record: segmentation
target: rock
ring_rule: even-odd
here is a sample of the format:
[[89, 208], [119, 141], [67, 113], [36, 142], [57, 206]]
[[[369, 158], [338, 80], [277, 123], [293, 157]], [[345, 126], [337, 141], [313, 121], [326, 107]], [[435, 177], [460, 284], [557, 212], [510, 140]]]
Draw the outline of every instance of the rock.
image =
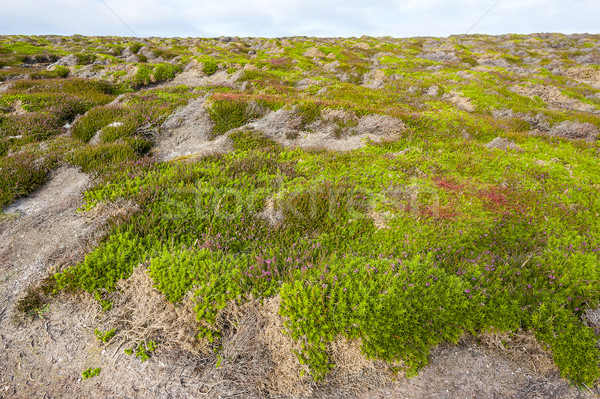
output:
[[126, 62], [129, 63], [135, 63], [139, 62], [139, 57], [137, 55], [133, 54], [125, 59]]
[[110, 65], [110, 61], [108, 59], [104, 58], [98, 58], [92, 63], [95, 65]]
[[283, 47], [290, 48], [288, 47], [293, 47], [295, 46], [286, 39], [285, 39], [281, 42], [281, 46]]
[[308, 49], [302, 54], [306, 57], [314, 57], [312, 58], [319, 57], [325, 57], [325, 54], [316, 48], [314, 47], [312, 47]]
[[57, 61], [54, 65], [58, 65], [62, 66], [71, 67], [76, 66], [78, 63], [78, 59], [76, 55], [74, 54], [70, 54], [70, 55], [63, 57]]
[[133, 55], [135, 55], [134, 54], [129, 47], [128, 47], [124, 49], [121, 54], [121, 58], [127, 58]]
[[157, 57], [155, 54], [149, 47], [145, 46], [141, 48], [138, 53], [145, 56], [147, 59], [150, 62], [158, 58]]
[[193, 59], [185, 66], [184, 71], [197, 70], [202, 70], [202, 64], [195, 59]]
[[522, 148], [515, 143], [511, 140], [499, 137], [494, 138], [492, 141], [485, 145], [486, 148], [491, 149], [498, 149], [506, 151], [507, 150], [522, 151]]
[[337, 61], [333, 61], [333, 62], [326, 63], [323, 69], [328, 72], [332, 72], [335, 71], [336, 67], [340, 65], [341, 64]]

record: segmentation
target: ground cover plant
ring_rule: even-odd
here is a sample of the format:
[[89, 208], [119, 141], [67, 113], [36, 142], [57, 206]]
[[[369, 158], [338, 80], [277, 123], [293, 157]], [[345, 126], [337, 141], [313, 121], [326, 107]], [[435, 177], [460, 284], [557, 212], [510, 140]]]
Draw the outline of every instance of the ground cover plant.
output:
[[[74, 165], [94, 177], [81, 212], [91, 213], [120, 200], [135, 204], [135, 212], [113, 220], [108, 231], [83, 259], [55, 270], [39, 290], [31, 290], [20, 303], [20, 310], [33, 316], [53, 295], [89, 293], [110, 313], [120, 285], [142, 266], [166, 301], [183, 308], [190, 300], [198, 322], [194, 340], [205, 342], [205, 350], [220, 354], [224, 315], [231, 306], [277, 298], [286, 335], [299, 344], [296, 356], [315, 381], [325, 381], [335, 367], [329, 346], [341, 337], [359, 342], [363, 357], [388, 362], [391, 371], [417, 376], [437, 345], [492, 331], [503, 333], [530, 332], [551, 354], [563, 377], [581, 387], [594, 388], [600, 377], [598, 330], [587, 315], [600, 306], [600, 146], [599, 36], [489, 36], [403, 39], [382, 38], [340, 39], [291, 38], [274, 41], [258, 39], [204, 40], [178, 39], [177, 43], [108, 37], [88, 44], [90, 65], [64, 65], [60, 77], [10, 75], [25, 61], [38, 66], [43, 59], [26, 58], [38, 53], [49, 57], [37, 73], [73, 53], [73, 38], [45, 42], [33, 37], [25, 47], [16, 37], [0, 37], [0, 60], [10, 67], [0, 70], [8, 88], [0, 93], [0, 207], [34, 191], [59, 164]], [[124, 349], [144, 362], [160, 353], [165, 337], [151, 334]], [[178, 148], [196, 140], [208, 148], [165, 161], [159, 157], [166, 144]], [[120, 337], [117, 325], [94, 331], [100, 343], [110, 345]], [[562, 52], [548, 44], [569, 40], [570, 50]], [[84, 379], [99, 374], [100, 368], [85, 370]], [[215, 142], [228, 144], [216, 152]]]

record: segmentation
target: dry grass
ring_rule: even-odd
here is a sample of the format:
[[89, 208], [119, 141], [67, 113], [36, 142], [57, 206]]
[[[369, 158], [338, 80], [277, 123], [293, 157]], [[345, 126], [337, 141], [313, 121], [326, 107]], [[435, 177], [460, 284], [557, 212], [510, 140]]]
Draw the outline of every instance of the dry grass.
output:
[[176, 305], [166, 301], [163, 294], [154, 288], [152, 279], [148, 275], [145, 265], [139, 265], [130, 277], [117, 283], [118, 291], [109, 297], [113, 302], [113, 310], [108, 312], [102, 324], [108, 329], [116, 328], [115, 344], [116, 351], [134, 343], [151, 339], [160, 343], [158, 353], [166, 353], [177, 350], [184, 350], [194, 354], [208, 351], [206, 343], [197, 339], [196, 334], [198, 326], [193, 309], [193, 303], [191, 295], [186, 296], [180, 305]]
[[508, 359], [529, 369], [541, 376], [549, 376], [558, 372], [558, 369], [554, 363], [551, 352], [543, 348], [532, 332], [520, 330], [515, 333], [502, 333], [495, 331], [491, 331], [480, 334], [478, 337], [483, 345], [492, 349]]

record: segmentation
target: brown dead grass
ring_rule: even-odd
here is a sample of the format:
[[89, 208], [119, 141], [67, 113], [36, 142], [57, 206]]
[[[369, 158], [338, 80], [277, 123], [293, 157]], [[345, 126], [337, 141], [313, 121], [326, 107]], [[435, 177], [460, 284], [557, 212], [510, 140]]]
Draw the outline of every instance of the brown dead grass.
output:
[[494, 350], [496, 352], [514, 362], [528, 368], [540, 376], [549, 376], [558, 373], [558, 369], [554, 363], [551, 352], [543, 348], [532, 332], [520, 330], [515, 333], [504, 333], [492, 330], [492, 331], [482, 333], [478, 337], [483, 345]]
[[161, 343], [159, 347], [162, 352], [167, 353], [174, 350], [184, 350], [196, 354], [208, 351], [206, 342], [198, 340], [196, 337], [198, 326], [193, 308], [193, 300], [191, 295], [186, 296], [180, 304], [174, 304], [167, 301], [162, 293], [153, 287], [153, 281], [148, 274], [146, 265], [139, 265], [128, 279], [119, 281], [117, 285], [118, 291], [109, 297], [113, 302], [113, 309], [107, 315], [102, 324], [108, 329], [116, 328], [115, 345], [111, 345], [119, 348], [139, 342], [152, 339]]

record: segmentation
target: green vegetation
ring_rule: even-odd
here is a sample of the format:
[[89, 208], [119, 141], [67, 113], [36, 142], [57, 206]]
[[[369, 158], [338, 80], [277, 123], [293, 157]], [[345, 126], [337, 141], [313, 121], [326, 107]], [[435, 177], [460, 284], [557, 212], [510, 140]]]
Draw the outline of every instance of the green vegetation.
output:
[[114, 336], [116, 333], [116, 329], [112, 329], [104, 332], [101, 331], [96, 328], [94, 332], [96, 336], [100, 341], [104, 343], [108, 343]]
[[234, 97], [234, 98], [219, 99], [212, 103], [209, 111], [211, 118], [215, 124], [213, 131], [213, 136], [219, 136], [230, 130], [241, 126], [260, 115], [251, 108], [247, 102], [241, 101]]
[[97, 376], [101, 372], [101, 368], [89, 368], [83, 372], [82, 373], [83, 378], [84, 380]]
[[202, 69], [205, 74], [209, 75], [209, 76], [214, 74], [218, 69], [218, 64], [215, 60], [211, 59], [203, 59], [203, 67]]
[[154, 341], [150, 340], [146, 342], [141, 342], [136, 346], [129, 348], [125, 349], [124, 352], [129, 355], [134, 355], [142, 361], [142, 363], [149, 359], [156, 348], [158, 344]]
[[[199, 324], [196, 338], [218, 353], [222, 331], [220, 319], [232, 304], [278, 297], [286, 333], [301, 344], [297, 357], [319, 382], [334, 368], [330, 344], [342, 337], [360, 342], [363, 356], [388, 362], [394, 370], [413, 376], [427, 364], [433, 347], [492, 330], [507, 333], [528, 330], [550, 351], [564, 378], [591, 387], [600, 379], [598, 336], [585, 313], [600, 306], [600, 143], [559, 136], [552, 128], [567, 120], [579, 123], [575, 132], [600, 126], [598, 88], [576, 79], [575, 53], [563, 54], [539, 41], [512, 36], [513, 51], [491, 36], [478, 35], [461, 38], [440, 39], [438, 44], [427, 38], [327, 42], [299, 37], [293, 44], [203, 41], [192, 44], [205, 74], [245, 69], [240, 81], [215, 82], [204, 88], [147, 86], [173, 79], [191, 58], [191, 45], [173, 45], [161, 39], [146, 43], [106, 38], [109, 74], [93, 79], [76, 77], [79, 69], [91, 72], [93, 65], [50, 71], [35, 68], [0, 95], [0, 207], [32, 192], [58, 164], [71, 164], [94, 176], [94, 185], [85, 192], [84, 212], [121, 198], [135, 203], [137, 211], [113, 222], [104, 236], [81, 262], [73, 263], [28, 292], [17, 308], [32, 317], [45, 311], [50, 296], [62, 291], [91, 293], [108, 313], [120, 280], [127, 279], [143, 263], [156, 289], [176, 307], [191, 299]], [[227, 134], [228, 153], [207, 153], [162, 163], [149, 155], [167, 117], [197, 97], [206, 97], [213, 130], [203, 132], [210, 139]], [[364, 147], [341, 153], [319, 148], [284, 147], [282, 138], [303, 138], [322, 128], [330, 140], [346, 140], [349, 131], [375, 131], [386, 139], [366, 141]], [[0, 60], [13, 68], [32, 54], [64, 54], [69, 46], [22, 44], [6, 37], [0, 41]], [[151, 63], [152, 53], [145, 50], [149, 62], [125, 65], [119, 52], [128, 47], [135, 54], [144, 46], [172, 63]], [[163, 338], [149, 335], [124, 351], [146, 361]], [[277, 110], [289, 112], [289, 121], [259, 130], [244, 125]], [[485, 147], [495, 137], [510, 139], [518, 151]], [[540, 52], [565, 67], [564, 76], [553, 76]], [[521, 89], [533, 84], [561, 94], [573, 103], [540, 90], [528, 94]], [[110, 345], [116, 330], [94, 331], [99, 340]], [[303, 55], [313, 46], [324, 54]], [[390, 120], [404, 127], [391, 133]], [[439, 44], [445, 55], [432, 55]], [[101, 369], [88, 369], [88, 379]]]

